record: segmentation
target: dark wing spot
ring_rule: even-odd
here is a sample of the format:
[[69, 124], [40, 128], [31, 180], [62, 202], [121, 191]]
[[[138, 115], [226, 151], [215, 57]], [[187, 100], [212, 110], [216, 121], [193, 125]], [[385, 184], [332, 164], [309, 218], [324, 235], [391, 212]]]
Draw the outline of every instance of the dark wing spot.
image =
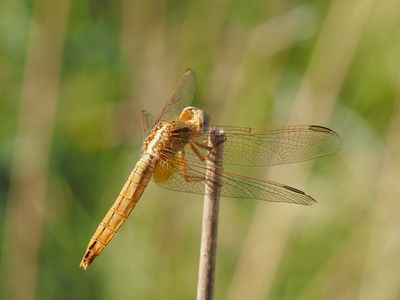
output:
[[297, 189], [290, 186], [284, 185], [283, 186], [283, 187], [291, 191], [299, 194], [306, 195], [303, 191]]
[[322, 126], [314, 125], [310, 125], [309, 128], [310, 130], [329, 133], [334, 133], [334, 131], [333, 131], [328, 128]]

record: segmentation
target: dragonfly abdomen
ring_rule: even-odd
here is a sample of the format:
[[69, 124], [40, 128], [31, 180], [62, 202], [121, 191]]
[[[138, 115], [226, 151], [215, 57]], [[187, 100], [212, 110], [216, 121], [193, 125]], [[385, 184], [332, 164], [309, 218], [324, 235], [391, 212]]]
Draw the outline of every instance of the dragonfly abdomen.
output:
[[110, 241], [125, 221], [133, 209], [140, 198], [150, 179], [154, 170], [157, 161], [151, 154], [144, 154], [139, 161], [138, 161], [116, 200], [103, 219], [100, 223], [90, 241], [84, 256], [82, 259], [80, 266], [85, 269], [90, 265], [93, 261], [102, 251]]

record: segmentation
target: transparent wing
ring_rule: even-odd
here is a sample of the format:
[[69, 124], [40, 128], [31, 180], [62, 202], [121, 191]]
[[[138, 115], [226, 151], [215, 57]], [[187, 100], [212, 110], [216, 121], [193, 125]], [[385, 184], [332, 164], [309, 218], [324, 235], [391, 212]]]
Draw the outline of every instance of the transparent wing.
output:
[[[222, 181], [221, 196], [233, 198], [250, 198], [272, 202], [284, 202], [297, 204], [310, 205], [316, 201], [310, 196], [301, 191], [291, 187], [271, 181], [261, 180], [225, 171], [220, 168], [211, 170], [211, 171], [220, 173]], [[153, 176], [153, 180], [159, 185], [167, 189], [184, 192], [200, 194], [204, 194], [205, 184], [212, 183], [205, 180], [205, 176], [207, 169], [205, 162], [186, 159], [176, 154], [170, 161], [158, 165]]]
[[179, 83], [173, 92], [172, 96], [167, 102], [161, 112], [156, 121], [165, 120], [175, 119], [180, 113], [183, 108], [190, 106], [194, 98], [196, 90], [196, 78], [195, 74], [192, 69], [187, 69], [183, 75]]
[[142, 110], [140, 115], [141, 119], [141, 124], [143, 136], [145, 138], [147, 137], [154, 126], [156, 121], [155, 120], [157, 119], [146, 111]]
[[[296, 126], [285, 126], [274, 128], [258, 128], [219, 126], [214, 126], [224, 129], [226, 139], [224, 143], [224, 163], [229, 164], [247, 166], [267, 166], [294, 163], [309, 160], [336, 152], [340, 149], [342, 143], [340, 138], [337, 133], [327, 128], [314, 125], [300, 125]], [[207, 148], [206, 150], [208, 131], [204, 135], [193, 138], [193, 142], [196, 144], [201, 155], [207, 156]], [[187, 156], [191, 159], [198, 158], [192, 152], [188, 152]]]

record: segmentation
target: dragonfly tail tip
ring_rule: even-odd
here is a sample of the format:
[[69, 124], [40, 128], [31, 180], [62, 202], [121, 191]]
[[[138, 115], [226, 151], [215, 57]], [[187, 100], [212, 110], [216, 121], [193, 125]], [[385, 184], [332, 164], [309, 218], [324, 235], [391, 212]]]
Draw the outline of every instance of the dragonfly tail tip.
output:
[[89, 263], [85, 260], [83, 259], [80, 264], [80, 268], [84, 268], [82, 269], [87, 270], [88, 266], [89, 268]]

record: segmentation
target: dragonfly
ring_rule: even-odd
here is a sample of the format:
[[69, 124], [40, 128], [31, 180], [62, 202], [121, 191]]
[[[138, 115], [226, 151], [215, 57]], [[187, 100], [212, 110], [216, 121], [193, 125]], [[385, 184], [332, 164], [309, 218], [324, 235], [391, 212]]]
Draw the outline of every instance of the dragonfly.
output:
[[149, 113], [142, 111], [141, 118], [144, 140], [142, 154], [114, 203], [100, 223], [89, 242], [80, 265], [85, 270], [105, 248], [126, 220], [139, 200], [150, 180], [163, 187], [171, 190], [199, 194], [204, 194], [206, 184], [212, 184], [206, 176], [206, 172], [214, 172], [219, 175], [220, 196], [234, 198], [250, 198], [272, 202], [283, 202], [306, 205], [310, 205], [317, 201], [302, 191], [287, 185], [268, 180], [263, 180], [227, 171], [222, 167], [214, 166], [212, 171], [206, 162], [209, 153], [208, 138], [213, 127], [224, 131], [223, 154], [223, 165], [266, 166], [288, 164], [310, 160], [336, 152], [341, 148], [341, 138], [332, 130], [322, 126], [312, 125], [294, 125], [266, 128], [257, 128], [210, 125], [208, 113], [191, 105], [196, 92], [196, 76], [192, 70], [188, 68], [159, 115], [154, 118]]

